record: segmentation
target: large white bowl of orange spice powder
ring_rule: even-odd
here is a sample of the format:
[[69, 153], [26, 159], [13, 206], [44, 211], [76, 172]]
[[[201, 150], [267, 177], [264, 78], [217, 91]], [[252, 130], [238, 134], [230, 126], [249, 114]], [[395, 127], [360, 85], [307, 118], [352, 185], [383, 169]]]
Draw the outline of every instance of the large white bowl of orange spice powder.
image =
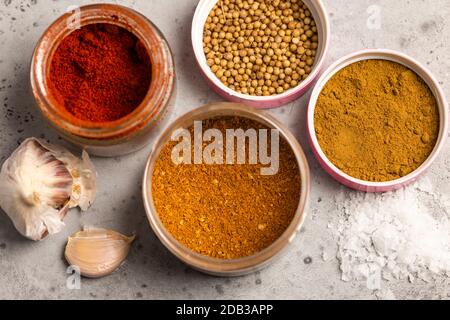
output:
[[443, 92], [434, 76], [417, 61], [401, 53], [390, 50], [364, 50], [349, 55], [336, 62], [322, 75], [312, 93], [308, 108], [307, 122], [310, 144], [315, 155], [322, 167], [335, 179], [345, 185], [354, 189], [370, 192], [383, 192], [400, 188], [416, 180], [434, 161], [443, 147], [448, 129], [448, 119], [447, 102]]
[[[196, 269], [210, 274], [226, 276], [242, 275], [260, 269], [280, 255], [300, 229], [305, 217], [310, 185], [309, 170], [306, 158], [298, 142], [285, 126], [264, 112], [234, 103], [219, 103], [198, 108], [176, 120], [161, 136], [155, 144], [146, 167], [143, 184], [144, 203], [151, 227], [161, 241], [175, 256]], [[236, 156], [227, 157], [228, 147], [223, 154], [223, 163], [210, 164], [206, 160], [195, 162], [195, 137], [204, 136], [204, 141], [198, 145], [204, 156], [213, 141], [218, 142], [217, 138], [207, 139], [209, 131], [227, 138], [218, 144], [222, 149], [229, 141], [225, 133], [227, 129], [258, 132], [258, 161], [250, 162], [250, 138], [240, 147], [236, 144], [234, 150]], [[186, 153], [189, 159], [183, 153], [182, 162], [176, 155], [180, 140], [172, 135], [181, 128], [185, 129], [192, 144]], [[275, 166], [270, 165], [273, 170], [270, 174], [263, 173], [269, 166], [267, 161], [262, 161], [263, 154], [272, 156], [277, 147], [279, 156]], [[238, 163], [238, 152], [242, 146], [247, 150], [245, 162]], [[261, 132], [268, 132], [269, 140], [261, 138]], [[199, 122], [202, 126], [202, 131], [194, 131]], [[274, 132], [278, 132], [280, 138], [275, 140]], [[268, 147], [268, 153], [262, 153]], [[266, 146], [260, 141], [267, 141]]]

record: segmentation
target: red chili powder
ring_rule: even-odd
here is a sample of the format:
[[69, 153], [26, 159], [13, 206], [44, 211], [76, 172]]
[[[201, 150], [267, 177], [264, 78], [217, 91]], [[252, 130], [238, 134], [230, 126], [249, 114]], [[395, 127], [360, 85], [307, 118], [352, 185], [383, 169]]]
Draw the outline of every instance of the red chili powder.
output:
[[91, 24], [74, 31], [64, 38], [56, 50], [51, 63], [49, 78], [50, 90], [60, 105], [78, 119], [94, 122], [105, 122], [120, 119], [133, 111], [141, 103], [149, 89], [151, 78], [151, 64], [149, 56], [143, 44], [134, 34], [123, 28], [110, 24], [100, 23], [98, 24]]

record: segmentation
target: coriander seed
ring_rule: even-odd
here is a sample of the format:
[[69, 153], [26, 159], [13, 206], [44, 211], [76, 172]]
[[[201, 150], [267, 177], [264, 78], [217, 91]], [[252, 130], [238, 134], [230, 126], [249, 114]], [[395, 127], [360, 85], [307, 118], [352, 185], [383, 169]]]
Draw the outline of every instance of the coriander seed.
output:
[[268, 95], [279, 94], [299, 85], [311, 73], [318, 47], [318, 36], [317, 27], [311, 13], [303, 2], [299, 0], [219, 0], [210, 12], [205, 24], [203, 32], [203, 47], [208, 65], [221, 82], [231, 89], [244, 94], [255, 95]]

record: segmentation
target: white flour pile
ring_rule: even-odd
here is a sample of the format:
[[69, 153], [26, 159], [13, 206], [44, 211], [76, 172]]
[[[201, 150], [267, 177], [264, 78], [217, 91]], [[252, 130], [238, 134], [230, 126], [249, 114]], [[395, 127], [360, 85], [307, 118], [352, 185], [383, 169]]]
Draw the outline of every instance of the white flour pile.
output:
[[[450, 204], [447, 198], [441, 196], [437, 197], [431, 192], [429, 182], [426, 180], [402, 190], [385, 194], [372, 194], [352, 193], [344, 199], [337, 199], [341, 203], [344, 216], [339, 222], [337, 228], [339, 237], [338, 242], [338, 257], [342, 274], [342, 280], [346, 281], [357, 280], [366, 280], [369, 289], [381, 289], [381, 280], [408, 279], [411, 283], [417, 278], [428, 282], [433, 280], [437, 275], [450, 276]], [[430, 207], [436, 208], [434, 217], [431, 213]]]

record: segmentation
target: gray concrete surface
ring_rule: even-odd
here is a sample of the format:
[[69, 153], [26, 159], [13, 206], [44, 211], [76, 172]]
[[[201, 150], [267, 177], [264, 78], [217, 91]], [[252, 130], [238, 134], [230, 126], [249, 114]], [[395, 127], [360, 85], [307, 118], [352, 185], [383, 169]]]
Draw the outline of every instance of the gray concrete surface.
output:
[[[209, 298], [296, 298], [307, 299], [376, 298], [375, 293], [367, 288], [364, 282], [341, 282], [338, 260], [334, 257], [336, 249], [335, 234], [327, 226], [341, 216], [334, 199], [338, 192], [352, 193], [334, 181], [321, 170], [312, 155], [305, 138], [305, 108], [308, 95], [292, 103], [269, 112], [288, 124], [299, 139], [307, 154], [312, 170], [312, 191], [309, 213], [301, 233], [296, 239], [285, 256], [265, 270], [243, 277], [227, 279], [207, 276], [192, 270], [172, 256], [155, 237], [147, 223], [141, 199], [141, 177], [150, 146], [132, 155], [110, 159], [94, 158], [99, 175], [98, 199], [88, 213], [71, 212], [65, 220], [67, 226], [64, 231], [41, 242], [30, 242], [20, 236], [4, 213], [0, 211], [0, 298], [46, 298], [51, 299], [74, 298], [102, 299]], [[450, 13], [450, 2], [446, 0], [377, 0], [356, 0], [348, 1], [324, 0], [331, 19], [332, 39], [326, 66], [347, 53], [364, 48], [376, 47], [400, 50], [414, 57], [429, 67], [441, 83], [447, 94], [450, 89], [449, 77], [450, 67], [450, 25], [447, 20]], [[29, 91], [29, 63], [34, 45], [45, 28], [72, 4], [87, 4], [93, 1], [0, 0], [0, 157], [2, 162], [22, 139], [31, 136], [44, 137], [54, 142], [64, 143], [44, 123], [35, 106]], [[174, 52], [178, 74], [178, 94], [176, 110], [172, 115], [172, 119], [198, 106], [221, 99], [210, 91], [196, 68], [190, 44], [190, 25], [197, 0], [124, 0], [114, 2], [133, 7], [151, 19], [165, 34]], [[67, 237], [84, 225], [112, 228], [125, 233], [136, 232], [138, 237], [125, 264], [116, 273], [101, 279], [82, 279], [80, 290], [69, 290], [66, 286], [66, 264], [63, 257], [63, 250]], [[450, 298], [449, 281], [443, 278], [438, 284], [421, 282], [412, 284], [405, 281], [383, 284], [391, 289], [397, 298]], [[444, 151], [427, 174], [437, 192], [450, 194], [450, 145]], [[377, 4], [381, 9], [381, 30], [367, 29], [367, 7]], [[324, 251], [331, 255], [331, 259], [325, 262], [321, 256]]]

